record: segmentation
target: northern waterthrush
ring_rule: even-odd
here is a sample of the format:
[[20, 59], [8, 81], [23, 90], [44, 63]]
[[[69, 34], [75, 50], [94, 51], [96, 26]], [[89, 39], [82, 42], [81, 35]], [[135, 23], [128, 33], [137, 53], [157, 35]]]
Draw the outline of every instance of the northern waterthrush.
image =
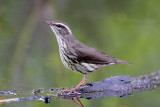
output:
[[131, 64], [125, 61], [120, 60], [107, 55], [99, 50], [89, 47], [77, 40], [73, 34], [69, 26], [65, 23], [61, 21], [56, 21], [45, 21], [43, 22], [49, 25], [53, 31], [57, 39], [59, 47], [59, 51], [60, 55], [62, 61], [65, 66], [66, 67], [73, 71], [80, 73], [84, 75], [84, 77], [80, 83], [74, 88], [69, 92], [75, 92], [83, 83], [87, 81], [88, 77], [88, 74], [99, 69], [100, 68], [106, 66], [118, 64], [126, 64], [131, 65]]

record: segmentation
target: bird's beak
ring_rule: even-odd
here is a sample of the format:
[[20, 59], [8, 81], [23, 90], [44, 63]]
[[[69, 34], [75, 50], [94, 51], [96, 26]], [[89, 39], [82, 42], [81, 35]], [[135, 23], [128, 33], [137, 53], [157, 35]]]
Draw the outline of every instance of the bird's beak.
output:
[[52, 22], [53, 21], [49, 21], [43, 20], [43, 22], [51, 26], [53, 25]]

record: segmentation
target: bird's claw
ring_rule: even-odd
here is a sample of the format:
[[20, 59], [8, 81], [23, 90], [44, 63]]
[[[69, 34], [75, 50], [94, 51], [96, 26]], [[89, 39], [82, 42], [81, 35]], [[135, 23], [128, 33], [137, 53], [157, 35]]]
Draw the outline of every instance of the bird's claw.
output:
[[74, 94], [79, 95], [82, 93], [77, 92], [74, 90], [63, 90], [59, 92], [62, 93], [63, 93], [67, 95], [76, 95]]

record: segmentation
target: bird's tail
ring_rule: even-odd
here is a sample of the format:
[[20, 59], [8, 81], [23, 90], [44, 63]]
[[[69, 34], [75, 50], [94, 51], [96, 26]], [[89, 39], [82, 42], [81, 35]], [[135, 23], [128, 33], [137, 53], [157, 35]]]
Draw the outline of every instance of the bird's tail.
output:
[[132, 65], [134, 64], [128, 63], [128, 62], [117, 59], [116, 63], [119, 64], [123, 64]]

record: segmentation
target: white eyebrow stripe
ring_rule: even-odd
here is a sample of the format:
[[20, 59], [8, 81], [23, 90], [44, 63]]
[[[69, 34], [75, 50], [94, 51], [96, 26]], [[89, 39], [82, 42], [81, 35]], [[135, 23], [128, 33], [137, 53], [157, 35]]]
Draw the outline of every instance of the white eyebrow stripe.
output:
[[55, 24], [59, 24], [63, 26], [68, 29], [69, 33], [73, 34], [72, 33], [72, 32], [68, 26], [62, 23], [57, 23]]

